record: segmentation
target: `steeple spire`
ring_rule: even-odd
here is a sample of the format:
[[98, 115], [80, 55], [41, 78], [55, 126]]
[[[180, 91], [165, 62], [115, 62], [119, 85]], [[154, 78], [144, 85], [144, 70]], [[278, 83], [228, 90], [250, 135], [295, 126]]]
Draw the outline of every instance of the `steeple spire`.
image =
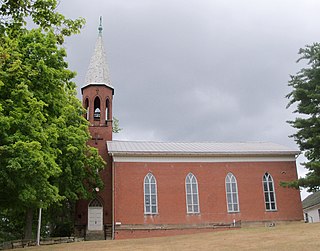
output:
[[91, 58], [88, 70], [86, 75], [85, 84], [82, 88], [92, 84], [97, 85], [105, 85], [113, 89], [114, 89], [111, 83], [109, 76], [109, 72], [106, 59], [106, 56], [103, 44], [102, 33], [103, 28], [102, 25], [102, 18], [100, 15], [100, 22], [98, 28], [99, 34], [98, 32], [98, 37], [96, 43], [94, 52]]

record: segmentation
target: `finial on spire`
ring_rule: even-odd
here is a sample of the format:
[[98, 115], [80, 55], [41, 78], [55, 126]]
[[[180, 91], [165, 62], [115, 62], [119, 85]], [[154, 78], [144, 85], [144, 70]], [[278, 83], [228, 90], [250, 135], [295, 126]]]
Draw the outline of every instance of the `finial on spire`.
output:
[[99, 34], [102, 34], [103, 27], [102, 26], [102, 16], [100, 16], [100, 23], [98, 28]]

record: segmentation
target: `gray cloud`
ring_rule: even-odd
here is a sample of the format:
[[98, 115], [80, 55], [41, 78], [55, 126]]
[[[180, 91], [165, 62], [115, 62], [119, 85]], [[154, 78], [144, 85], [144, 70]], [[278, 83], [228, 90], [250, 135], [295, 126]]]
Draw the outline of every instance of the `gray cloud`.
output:
[[[59, 9], [68, 16], [74, 18], [80, 16], [87, 18], [87, 23], [81, 34], [68, 39], [66, 45], [70, 68], [78, 72], [76, 83], [80, 87], [83, 83], [97, 35], [98, 17], [104, 15], [104, 38], [112, 82], [115, 87], [114, 108], [115, 116], [119, 118], [123, 131], [114, 137], [118, 139], [172, 141], [271, 141], [293, 147], [297, 147], [292, 138], [287, 137], [295, 131], [285, 121], [293, 118], [292, 109], [285, 109], [287, 101], [284, 97], [290, 90], [287, 84], [290, 75], [295, 73], [303, 66], [296, 64], [298, 48], [319, 40], [318, 30], [320, 2], [315, 0], [295, 1], [252, 1], [170, 0], [149, 1], [145, 0], [118, 0], [102, 1], [66, 0], [61, 2]], [[300, 167], [300, 173], [304, 172]]]

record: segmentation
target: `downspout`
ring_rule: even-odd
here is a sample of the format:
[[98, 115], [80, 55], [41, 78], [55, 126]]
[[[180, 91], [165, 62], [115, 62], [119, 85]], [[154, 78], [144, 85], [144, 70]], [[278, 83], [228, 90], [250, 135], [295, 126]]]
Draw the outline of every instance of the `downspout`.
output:
[[112, 240], [116, 239], [115, 238], [115, 181], [114, 183], [115, 179], [115, 168], [113, 154], [112, 155]]

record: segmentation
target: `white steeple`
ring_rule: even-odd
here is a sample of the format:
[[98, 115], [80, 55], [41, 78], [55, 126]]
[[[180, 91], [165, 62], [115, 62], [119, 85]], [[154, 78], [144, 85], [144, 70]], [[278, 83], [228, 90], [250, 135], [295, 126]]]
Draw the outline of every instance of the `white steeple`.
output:
[[102, 33], [103, 28], [102, 27], [102, 17], [100, 17], [100, 24], [98, 28], [99, 33], [98, 36], [96, 43], [94, 52], [91, 58], [88, 70], [86, 75], [85, 84], [82, 88], [83, 88], [89, 85], [105, 85], [113, 89], [114, 89], [111, 83], [109, 76], [109, 72], [106, 59], [106, 55], [103, 44]]

